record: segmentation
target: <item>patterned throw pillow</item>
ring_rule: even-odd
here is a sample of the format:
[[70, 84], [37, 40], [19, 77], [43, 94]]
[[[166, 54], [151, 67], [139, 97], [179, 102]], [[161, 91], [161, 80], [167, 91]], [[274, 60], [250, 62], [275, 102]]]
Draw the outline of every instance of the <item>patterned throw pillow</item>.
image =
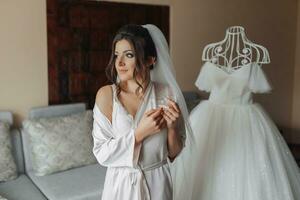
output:
[[0, 200], [7, 200], [7, 199], [0, 195]]
[[22, 123], [24, 128], [29, 137], [29, 142], [31, 153], [31, 160], [34, 173], [38, 176], [42, 176], [76, 167], [92, 164], [97, 162], [92, 152], [93, 145], [92, 132], [93, 116], [91, 110], [67, 116], [26, 120]]
[[0, 182], [2, 181], [6, 181], [15, 179], [17, 176], [17, 168], [12, 153], [12, 147], [10, 135], [10, 129], [9, 124], [2, 122], [0, 122]]

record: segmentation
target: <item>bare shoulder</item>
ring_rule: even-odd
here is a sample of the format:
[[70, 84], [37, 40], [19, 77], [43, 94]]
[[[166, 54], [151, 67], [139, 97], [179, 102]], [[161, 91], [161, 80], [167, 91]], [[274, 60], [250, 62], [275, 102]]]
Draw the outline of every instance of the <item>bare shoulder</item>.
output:
[[111, 120], [112, 106], [112, 85], [106, 85], [102, 87], [101, 87], [98, 91], [96, 95], [96, 100], [95, 100], [98, 107], [104, 115], [106, 115], [107, 118]]
[[112, 99], [112, 85], [107, 85], [103, 86], [100, 88], [99, 89], [97, 92], [96, 97], [96, 103], [100, 103], [104, 102], [107, 103], [109, 102], [107, 101]]

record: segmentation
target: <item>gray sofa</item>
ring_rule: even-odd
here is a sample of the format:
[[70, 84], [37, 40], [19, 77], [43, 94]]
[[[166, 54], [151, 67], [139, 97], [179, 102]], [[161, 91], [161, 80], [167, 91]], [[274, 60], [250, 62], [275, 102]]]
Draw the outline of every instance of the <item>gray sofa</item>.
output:
[[[0, 183], [0, 193], [9, 200], [42, 200], [46, 199], [53, 200], [97, 200], [101, 199], [106, 169], [98, 164], [94, 164], [75, 168], [52, 174], [43, 176], [36, 176], [33, 172], [32, 164], [29, 151], [29, 136], [23, 128], [21, 130], [21, 136], [17, 129], [12, 130], [14, 153], [18, 166], [19, 176], [16, 180]], [[85, 104], [81, 103], [75, 104], [59, 105], [34, 108], [29, 111], [28, 119], [64, 116], [81, 112], [86, 110]], [[198, 93], [193, 92], [184, 92], [184, 96], [190, 112], [198, 104], [200, 100]], [[12, 114], [7, 112], [0, 112], [0, 120], [9, 121], [12, 125]]]
[[[25, 173], [23, 153], [22, 144], [20, 133], [17, 129], [11, 129], [11, 135], [13, 150], [13, 156], [14, 156], [18, 171], [18, 177], [14, 180], [4, 182], [0, 182], [0, 194], [9, 200], [46, 200], [45, 196], [44, 196], [30, 179]], [[13, 117], [11, 112], [4, 111], [0, 111], [0, 121], [8, 122], [11, 126], [13, 123]]]
[[[33, 173], [30, 155], [29, 150], [28, 135], [24, 129], [22, 129], [22, 135], [23, 147], [25, 162], [25, 172], [39, 189], [48, 199], [53, 200], [99, 200], [101, 197], [102, 191], [106, 170], [107, 169], [97, 164], [89, 165], [81, 167], [75, 168], [52, 174], [44, 176], [37, 176]], [[81, 103], [76, 104], [62, 105], [35, 108], [31, 109], [29, 113], [29, 119], [38, 118], [45, 118], [50, 117], [63, 116], [72, 114], [80, 112], [86, 110], [85, 104]]]

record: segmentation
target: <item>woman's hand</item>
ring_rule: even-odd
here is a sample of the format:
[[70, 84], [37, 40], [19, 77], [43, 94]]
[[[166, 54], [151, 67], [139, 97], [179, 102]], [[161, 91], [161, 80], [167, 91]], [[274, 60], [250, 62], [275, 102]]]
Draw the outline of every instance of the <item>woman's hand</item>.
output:
[[163, 111], [162, 108], [158, 108], [160, 109], [152, 109], [144, 113], [143, 117], [141, 119], [135, 132], [136, 142], [138, 143], [142, 142], [145, 138], [151, 135], [153, 135], [157, 133], [163, 128], [165, 127], [165, 121], [162, 114]]
[[178, 130], [179, 132], [179, 126], [178, 128], [179, 121], [181, 117], [181, 112], [177, 103], [170, 99], [168, 99], [168, 108], [164, 109], [164, 111], [163, 116], [166, 121], [168, 129], [168, 147], [169, 155], [168, 155], [171, 161], [171, 163], [182, 149], [183, 148], [183, 144], [180, 136]]
[[175, 129], [177, 128], [178, 120], [181, 114], [180, 110], [177, 104], [177, 103], [172, 100], [168, 98], [168, 107], [163, 109], [163, 117], [166, 121], [168, 129]]

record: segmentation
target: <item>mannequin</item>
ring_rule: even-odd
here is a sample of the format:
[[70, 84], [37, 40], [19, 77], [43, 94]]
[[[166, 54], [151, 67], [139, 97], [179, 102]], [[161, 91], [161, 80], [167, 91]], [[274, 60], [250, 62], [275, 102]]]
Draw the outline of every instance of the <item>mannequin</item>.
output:
[[[300, 178], [299, 169], [285, 141], [275, 124], [262, 107], [252, 99], [254, 93], [267, 93], [271, 91], [271, 87], [262, 68], [262, 64], [270, 62], [268, 51], [263, 47], [248, 40], [242, 27], [235, 26], [227, 29], [225, 39], [220, 42], [211, 44], [206, 46], [202, 57], [205, 62], [201, 68], [195, 83], [199, 90], [209, 92], [209, 98], [200, 102], [190, 113], [190, 123], [193, 131], [195, 144], [193, 148], [192, 154], [183, 154], [183, 163], [189, 163], [190, 168], [186, 173], [191, 182], [177, 192], [189, 196], [191, 200], [300, 200]], [[182, 194], [178, 200], [187, 199]]]
[[260, 45], [256, 44], [252, 42], [247, 38], [243, 27], [239, 26], [232, 26], [227, 29], [225, 37], [221, 42], [213, 43], [210, 44], [205, 47], [202, 56], [202, 60], [211, 62], [215, 64], [227, 72], [230, 73], [244, 65], [255, 62], [258, 64], [266, 64], [270, 63], [269, 53], [266, 48]]

